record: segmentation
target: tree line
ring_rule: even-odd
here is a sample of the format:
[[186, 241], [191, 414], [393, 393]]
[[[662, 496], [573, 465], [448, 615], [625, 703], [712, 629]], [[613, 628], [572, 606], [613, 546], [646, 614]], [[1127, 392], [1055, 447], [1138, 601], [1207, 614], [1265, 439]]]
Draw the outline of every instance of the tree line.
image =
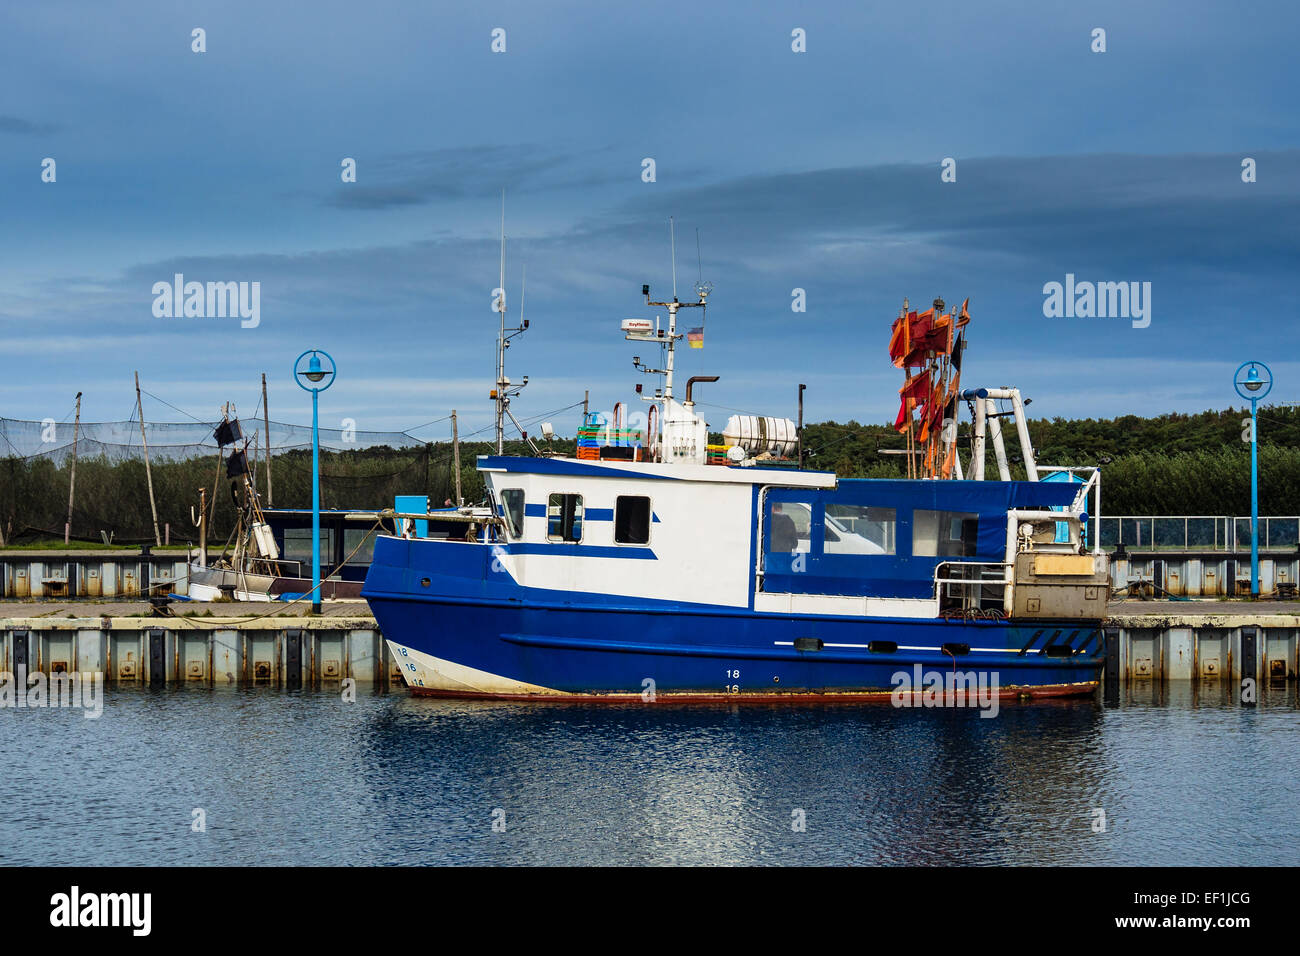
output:
[[[1239, 515], [1249, 513], [1249, 445], [1243, 441], [1245, 412], [1230, 409], [1203, 413], [1105, 419], [1030, 419], [1028, 426], [1039, 464], [1102, 466], [1104, 512], [1113, 515]], [[344, 452], [321, 450], [322, 507], [367, 510], [391, 507], [396, 494], [427, 494], [436, 507], [456, 495], [451, 442], [440, 442], [409, 448], [375, 447]], [[85, 543], [100, 543], [104, 532], [120, 545], [154, 540], [144, 460], [101, 457], [78, 460], [71, 538]], [[67, 517], [70, 462], [9, 457], [0, 460], [0, 531], [6, 544], [61, 538]], [[223, 467], [214, 455], [207, 458], [152, 463], [151, 472], [160, 528], [169, 524], [173, 543], [197, 540], [196, 516], [200, 487], [209, 489], [210, 540], [220, 541], [232, 531], [236, 513]], [[888, 423], [828, 422], [804, 425], [805, 466], [838, 472], [841, 477], [904, 478], [905, 457], [887, 452], [904, 448], [904, 440]], [[1300, 514], [1300, 407], [1269, 406], [1259, 412], [1260, 514], [1287, 515]], [[271, 483], [275, 508], [310, 508], [311, 451], [297, 448], [272, 457]], [[460, 447], [461, 496], [470, 503], [482, 500], [485, 486], [475, 467], [476, 456], [494, 452], [490, 442], [465, 442]], [[1014, 478], [1024, 478], [1024, 467], [1014, 426], [1003, 430]], [[957, 434], [964, 462], [969, 460], [971, 423], [962, 421]], [[265, 463], [254, 461], [255, 483], [266, 505]], [[573, 455], [574, 441], [556, 438], [549, 447], [556, 454]], [[506, 454], [532, 454], [522, 442], [507, 443]], [[995, 474], [990, 447], [988, 470]]]
[[[1045, 465], [1101, 466], [1103, 476], [1103, 508], [1108, 515], [1243, 515], [1250, 511], [1250, 478], [1247, 412], [1237, 408], [1191, 414], [1174, 413], [1151, 417], [1129, 415], [1110, 419], [1029, 419], [1028, 428], [1037, 463]], [[865, 425], [854, 422], [804, 425], [805, 465], [835, 471], [843, 477], [905, 477], [905, 457], [881, 452], [904, 448], [904, 439], [889, 424]], [[1300, 515], [1300, 407], [1270, 406], [1258, 410], [1258, 439], [1260, 514]], [[1024, 479], [1025, 471], [1018, 436], [1010, 419], [1004, 420], [1003, 434], [1013, 478]], [[958, 440], [963, 462], [968, 462], [973, 427], [967, 419], [958, 425]], [[990, 442], [986, 474], [996, 474]]]

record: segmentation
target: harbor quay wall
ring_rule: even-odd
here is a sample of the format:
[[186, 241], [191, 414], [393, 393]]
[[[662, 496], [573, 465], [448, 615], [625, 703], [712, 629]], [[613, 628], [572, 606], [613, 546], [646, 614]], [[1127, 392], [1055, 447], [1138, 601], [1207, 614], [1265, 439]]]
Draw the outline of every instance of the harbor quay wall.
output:
[[171, 593], [186, 595], [188, 588], [188, 555], [183, 551], [146, 552], [117, 549], [87, 550], [22, 550], [0, 551], [0, 598], [8, 600], [40, 599], [44, 600], [125, 598]]
[[[348, 679], [383, 689], [403, 687], [401, 672], [364, 601], [325, 602], [323, 616], [306, 615], [307, 605], [248, 604], [174, 605], [170, 614], [153, 614], [147, 602], [95, 605], [70, 600], [43, 612], [43, 602], [0, 602], [0, 671], [15, 673], [20, 666], [29, 674], [104, 673], [107, 683], [300, 686], [328, 686]], [[1103, 631], [1106, 682], [1240, 681], [1247, 676], [1266, 684], [1295, 682], [1300, 671], [1300, 608], [1290, 602], [1164, 601], [1123, 601], [1112, 603]]]
[[118, 605], [100, 616], [55, 616], [36, 616], [39, 604], [0, 604], [0, 672], [17, 673], [20, 666], [27, 674], [102, 673], [107, 684], [171, 685], [180, 684], [297, 687], [329, 687], [350, 680], [379, 689], [404, 686], [389, 649], [363, 602], [349, 603], [348, 613], [317, 617], [294, 616], [274, 605], [218, 605], [225, 617], [205, 617], [183, 614], [151, 616], [147, 602], [133, 607]]
[[1114, 682], [1221, 680], [1237, 683], [1248, 677], [1265, 684], [1294, 682], [1300, 672], [1300, 609], [1283, 602], [1172, 601], [1155, 602], [1125, 601], [1113, 603], [1103, 631], [1106, 651], [1105, 681]]

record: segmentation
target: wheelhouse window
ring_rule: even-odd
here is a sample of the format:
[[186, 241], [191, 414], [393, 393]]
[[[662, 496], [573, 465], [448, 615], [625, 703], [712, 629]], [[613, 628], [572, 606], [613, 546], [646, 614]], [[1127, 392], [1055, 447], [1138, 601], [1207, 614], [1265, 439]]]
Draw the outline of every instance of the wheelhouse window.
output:
[[[351, 556], [347, 563], [352, 566], [367, 566], [372, 562], [375, 543], [375, 536], [368, 531], [361, 529], [344, 528], [343, 537], [344, 557]], [[310, 554], [310, 545], [308, 544], [307, 553]]]
[[978, 515], [971, 513], [917, 509], [913, 514], [913, 554], [917, 556], [966, 557], [976, 557], [978, 542]]
[[517, 540], [523, 538], [523, 522], [525, 507], [525, 497], [523, 489], [507, 489], [500, 492], [506, 525], [510, 539]]
[[614, 541], [619, 544], [628, 544], [643, 545], [649, 542], [651, 518], [651, 505], [649, 497], [639, 496], [618, 496], [616, 500]]
[[766, 518], [769, 534], [767, 550], [771, 553], [785, 553], [806, 552], [810, 550], [811, 507], [810, 503], [796, 501], [769, 501]]
[[582, 495], [577, 494], [551, 494], [548, 499], [547, 518], [547, 537], [549, 541], [560, 542], [580, 542], [582, 537], [583, 505]]
[[823, 536], [825, 554], [896, 554], [896, 509], [848, 504], [827, 504], [825, 508], [825, 522]]
[[[284, 532], [284, 560], [298, 562], [310, 572], [312, 560], [312, 528], [286, 528]], [[321, 528], [320, 549], [320, 558], [323, 569], [333, 565], [334, 543], [334, 528]]]

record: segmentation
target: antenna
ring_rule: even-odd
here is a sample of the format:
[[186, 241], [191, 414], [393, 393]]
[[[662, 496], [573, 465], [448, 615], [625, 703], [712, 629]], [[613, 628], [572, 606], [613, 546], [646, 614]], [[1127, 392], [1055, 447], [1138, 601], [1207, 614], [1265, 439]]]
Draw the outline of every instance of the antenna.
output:
[[505, 277], [505, 188], [502, 193], [500, 236], [500, 261], [498, 306], [500, 325], [497, 352], [497, 382], [493, 395], [496, 405], [496, 454], [502, 456], [504, 441], [504, 419], [506, 408], [504, 358], [506, 344], [505, 322], [506, 306]]
[[[660, 306], [666, 308], [669, 315], [666, 333], [656, 328], [653, 333], [646, 329], [638, 329], [625, 326], [626, 339], [636, 341], [649, 341], [662, 346], [667, 356], [664, 369], [651, 369], [634, 360], [635, 366], [645, 374], [659, 374], [664, 376], [663, 396], [656, 395], [652, 401], [671, 401], [673, 397], [674, 373], [674, 355], [677, 341], [683, 338], [676, 325], [678, 310], [686, 308], [700, 308], [702, 319], [712, 287], [710, 283], [699, 282], [695, 289], [699, 301], [683, 303], [679, 302], [675, 288], [672, 302], [651, 301], [648, 283], [642, 286], [642, 293], [648, 306]], [[675, 287], [675, 235], [673, 220], [670, 216], [670, 230], [673, 234], [674, 282]]]
[[505, 262], [506, 258], [505, 209], [505, 189], [502, 189], [502, 199], [500, 237], [499, 297], [497, 301], [497, 309], [499, 313], [499, 336], [497, 342], [497, 371], [495, 387], [489, 397], [494, 400], [496, 409], [496, 455], [503, 454], [504, 446], [505, 420], [508, 416], [514, 422], [514, 417], [509, 408], [511, 397], [518, 394], [527, 383], [526, 375], [519, 384], [511, 384], [505, 374], [504, 356], [511, 339], [522, 333], [528, 325], [523, 319], [523, 291], [521, 287], [521, 319], [520, 326], [507, 329], [506, 322]]
[[670, 215], [670, 236], [672, 263], [673, 297], [675, 301], [677, 298], [676, 260], [675, 253], [675, 227], [674, 218]]
[[499, 311], [504, 315], [505, 309], [505, 298], [504, 294], [505, 284], [505, 232], [504, 228], [505, 216], [505, 190], [503, 187], [502, 194], [500, 236], [500, 269], [499, 286], [502, 290], [502, 295], [499, 301], [500, 305]]
[[700, 246], [699, 229], [696, 227], [698, 278], [693, 290], [704, 301], [712, 290], [712, 283], [703, 281], [702, 264], [702, 255], [700, 251]]

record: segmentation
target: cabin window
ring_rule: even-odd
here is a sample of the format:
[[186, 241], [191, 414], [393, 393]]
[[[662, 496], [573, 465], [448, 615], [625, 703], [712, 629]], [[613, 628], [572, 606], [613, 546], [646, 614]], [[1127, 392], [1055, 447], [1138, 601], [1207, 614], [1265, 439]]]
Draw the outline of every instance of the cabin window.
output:
[[824, 554], [896, 554], [896, 509], [847, 504], [829, 504], [825, 505], [825, 521], [823, 534]]
[[[366, 530], [345, 528], [343, 534], [344, 557], [351, 556], [347, 563], [350, 565], [367, 566], [372, 563], [376, 537]], [[310, 555], [310, 544], [306, 551]]]
[[577, 494], [551, 494], [548, 501], [547, 518], [547, 536], [549, 541], [564, 542], [579, 542], [582, 538], [583, 504], [582, 496]]
[[769, 501], [766, 518], [769, 534], [767, 550], [770, 553], [783, 553], [806, 552], [810, 550], [811, 505], [805, 502], [791, 501]]
[[[284, 532], [284, 560], [297, 563], [310, 574], [312, 561], [312, 528], [307, 528], [286, 528]], [[333, 564], [334, 544], [334, 528], [321, 528], [320, 555], [322, 567], [327, 568]]]
[[525, 497], [523, 489], [507, 489], [500, 492], [506, 526], [511, 539], [517, 540], [523, 538], [523, 522], [525, 507]]
[[643, 545], [649, 542], [651, 518], [651, 505], [649, 497], [639, 496], [618, 496], [616, 500], [614, 541], [619, 544], [630, 544]]
[[917, 509], [913, 515], [913, 554], [917, 556], [956, 557], [973, 557], [977, 555], [978, 533], [978, 515], [971, 513], [925, 510]]

